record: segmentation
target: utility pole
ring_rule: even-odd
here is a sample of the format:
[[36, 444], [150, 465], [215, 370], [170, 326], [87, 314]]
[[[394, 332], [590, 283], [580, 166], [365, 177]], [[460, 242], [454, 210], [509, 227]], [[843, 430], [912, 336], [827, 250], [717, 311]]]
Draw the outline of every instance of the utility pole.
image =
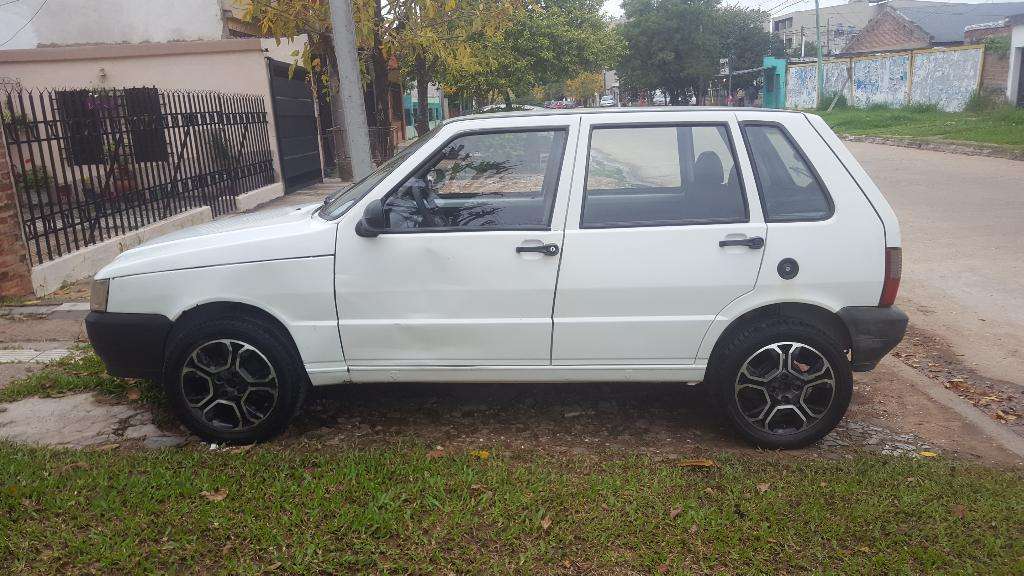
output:
[[816, 43], [817, 53], [817, 101], [820, 103], [823, 96], [824, 88], [824, 81], [822, 55], [821, 33], [820, 20], [820, 13], [819, 0], [815, 0]]
[[[334, 0], [330, 3], [333, 43], [338, 70], [340, 109], [343, 115], [341, 121], [346, 149], [346, 154], [351, 163], [352, 178], [357, 181], [368, 175], [374, 168], [370, 152], [369, 134], [362, 91], [362, 84], [356, 47], [355, 30], [351, 3], [347, 0]], [[339, 172], [346, 168], [339, 165]]]

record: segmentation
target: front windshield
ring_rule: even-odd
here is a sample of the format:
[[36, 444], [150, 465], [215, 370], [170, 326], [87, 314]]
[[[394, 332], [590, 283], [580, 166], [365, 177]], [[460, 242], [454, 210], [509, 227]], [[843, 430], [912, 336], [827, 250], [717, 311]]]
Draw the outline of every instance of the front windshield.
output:
[[347, 188], [336, 191], [326, 197], [320, 212], [321, 217], [328, 219], [336, 219], [342, 215], [383, 180], [417, 150], [421, 147], [436, 134], [438, 130], [433, 130], [418, 138], [411, 144], [398, 152], [390, 159], [386, 161], [365, 177]]

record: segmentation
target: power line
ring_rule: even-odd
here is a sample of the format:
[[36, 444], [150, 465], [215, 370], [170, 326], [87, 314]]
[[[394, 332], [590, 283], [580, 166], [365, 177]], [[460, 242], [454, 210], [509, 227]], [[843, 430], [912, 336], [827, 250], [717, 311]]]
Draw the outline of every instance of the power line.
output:
[[[48, 1], [49, 0], [43, 0], [39, 6], [27, 21], [20, 27], [6, 40], [2, 43], [0, 43], [0, 47], [4, 46], [12, 40], [25, 28], [31, 23]], [[13, 0], [7, 3], [12, 3], [19, 0]]]
[[9, 1], [2, 3], [0, 3], [0, 7], [6, 6], [12, 4], [19, 2], [21, 0], [9, 0]]

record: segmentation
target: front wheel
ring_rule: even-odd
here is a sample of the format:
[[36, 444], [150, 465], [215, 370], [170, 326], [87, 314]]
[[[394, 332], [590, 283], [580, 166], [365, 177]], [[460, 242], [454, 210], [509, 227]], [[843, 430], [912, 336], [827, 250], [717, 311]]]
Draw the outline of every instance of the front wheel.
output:
[[249, 443], [265, 440], [283, 431], [301, 406], [309, 381], [287, 333], [278, 326], [260, 318], [223, 317], [192, 324], [172, 336], [164, 376], [165, 391], [176, 414], [185, 426], [206, 441], [229, 443]]
[[828, 332], [801, 320], [788, 318], [773, 318], [744, 329], [716, 355], [709, 370], [709, 378], [721, 406], [738, 431], [748, 440], [761, 447], [776, 449], [799, 448], [815, 442], [830, 432], [845, 414], [852, 396], [852, 374], [847, 357], [837, 338]]

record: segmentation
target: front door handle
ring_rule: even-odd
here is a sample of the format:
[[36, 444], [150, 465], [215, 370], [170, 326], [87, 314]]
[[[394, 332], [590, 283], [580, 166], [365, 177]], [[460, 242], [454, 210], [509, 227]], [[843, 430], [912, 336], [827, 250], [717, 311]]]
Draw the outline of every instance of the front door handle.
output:
[[761, 237], [755, 236], [742, 239], [734, 239], [722, 240], [718, 243], [720, 247], [735, 246], [746, 246], [753, 250], [764, 248], [765, 240]]
[[516, 247], [516, 253], [541, 253], [547, 256], [554, 256], [559, 254], [559, 246], [556, 244], [542, 244], [544, 245], [530, 246], [520, 246]]

